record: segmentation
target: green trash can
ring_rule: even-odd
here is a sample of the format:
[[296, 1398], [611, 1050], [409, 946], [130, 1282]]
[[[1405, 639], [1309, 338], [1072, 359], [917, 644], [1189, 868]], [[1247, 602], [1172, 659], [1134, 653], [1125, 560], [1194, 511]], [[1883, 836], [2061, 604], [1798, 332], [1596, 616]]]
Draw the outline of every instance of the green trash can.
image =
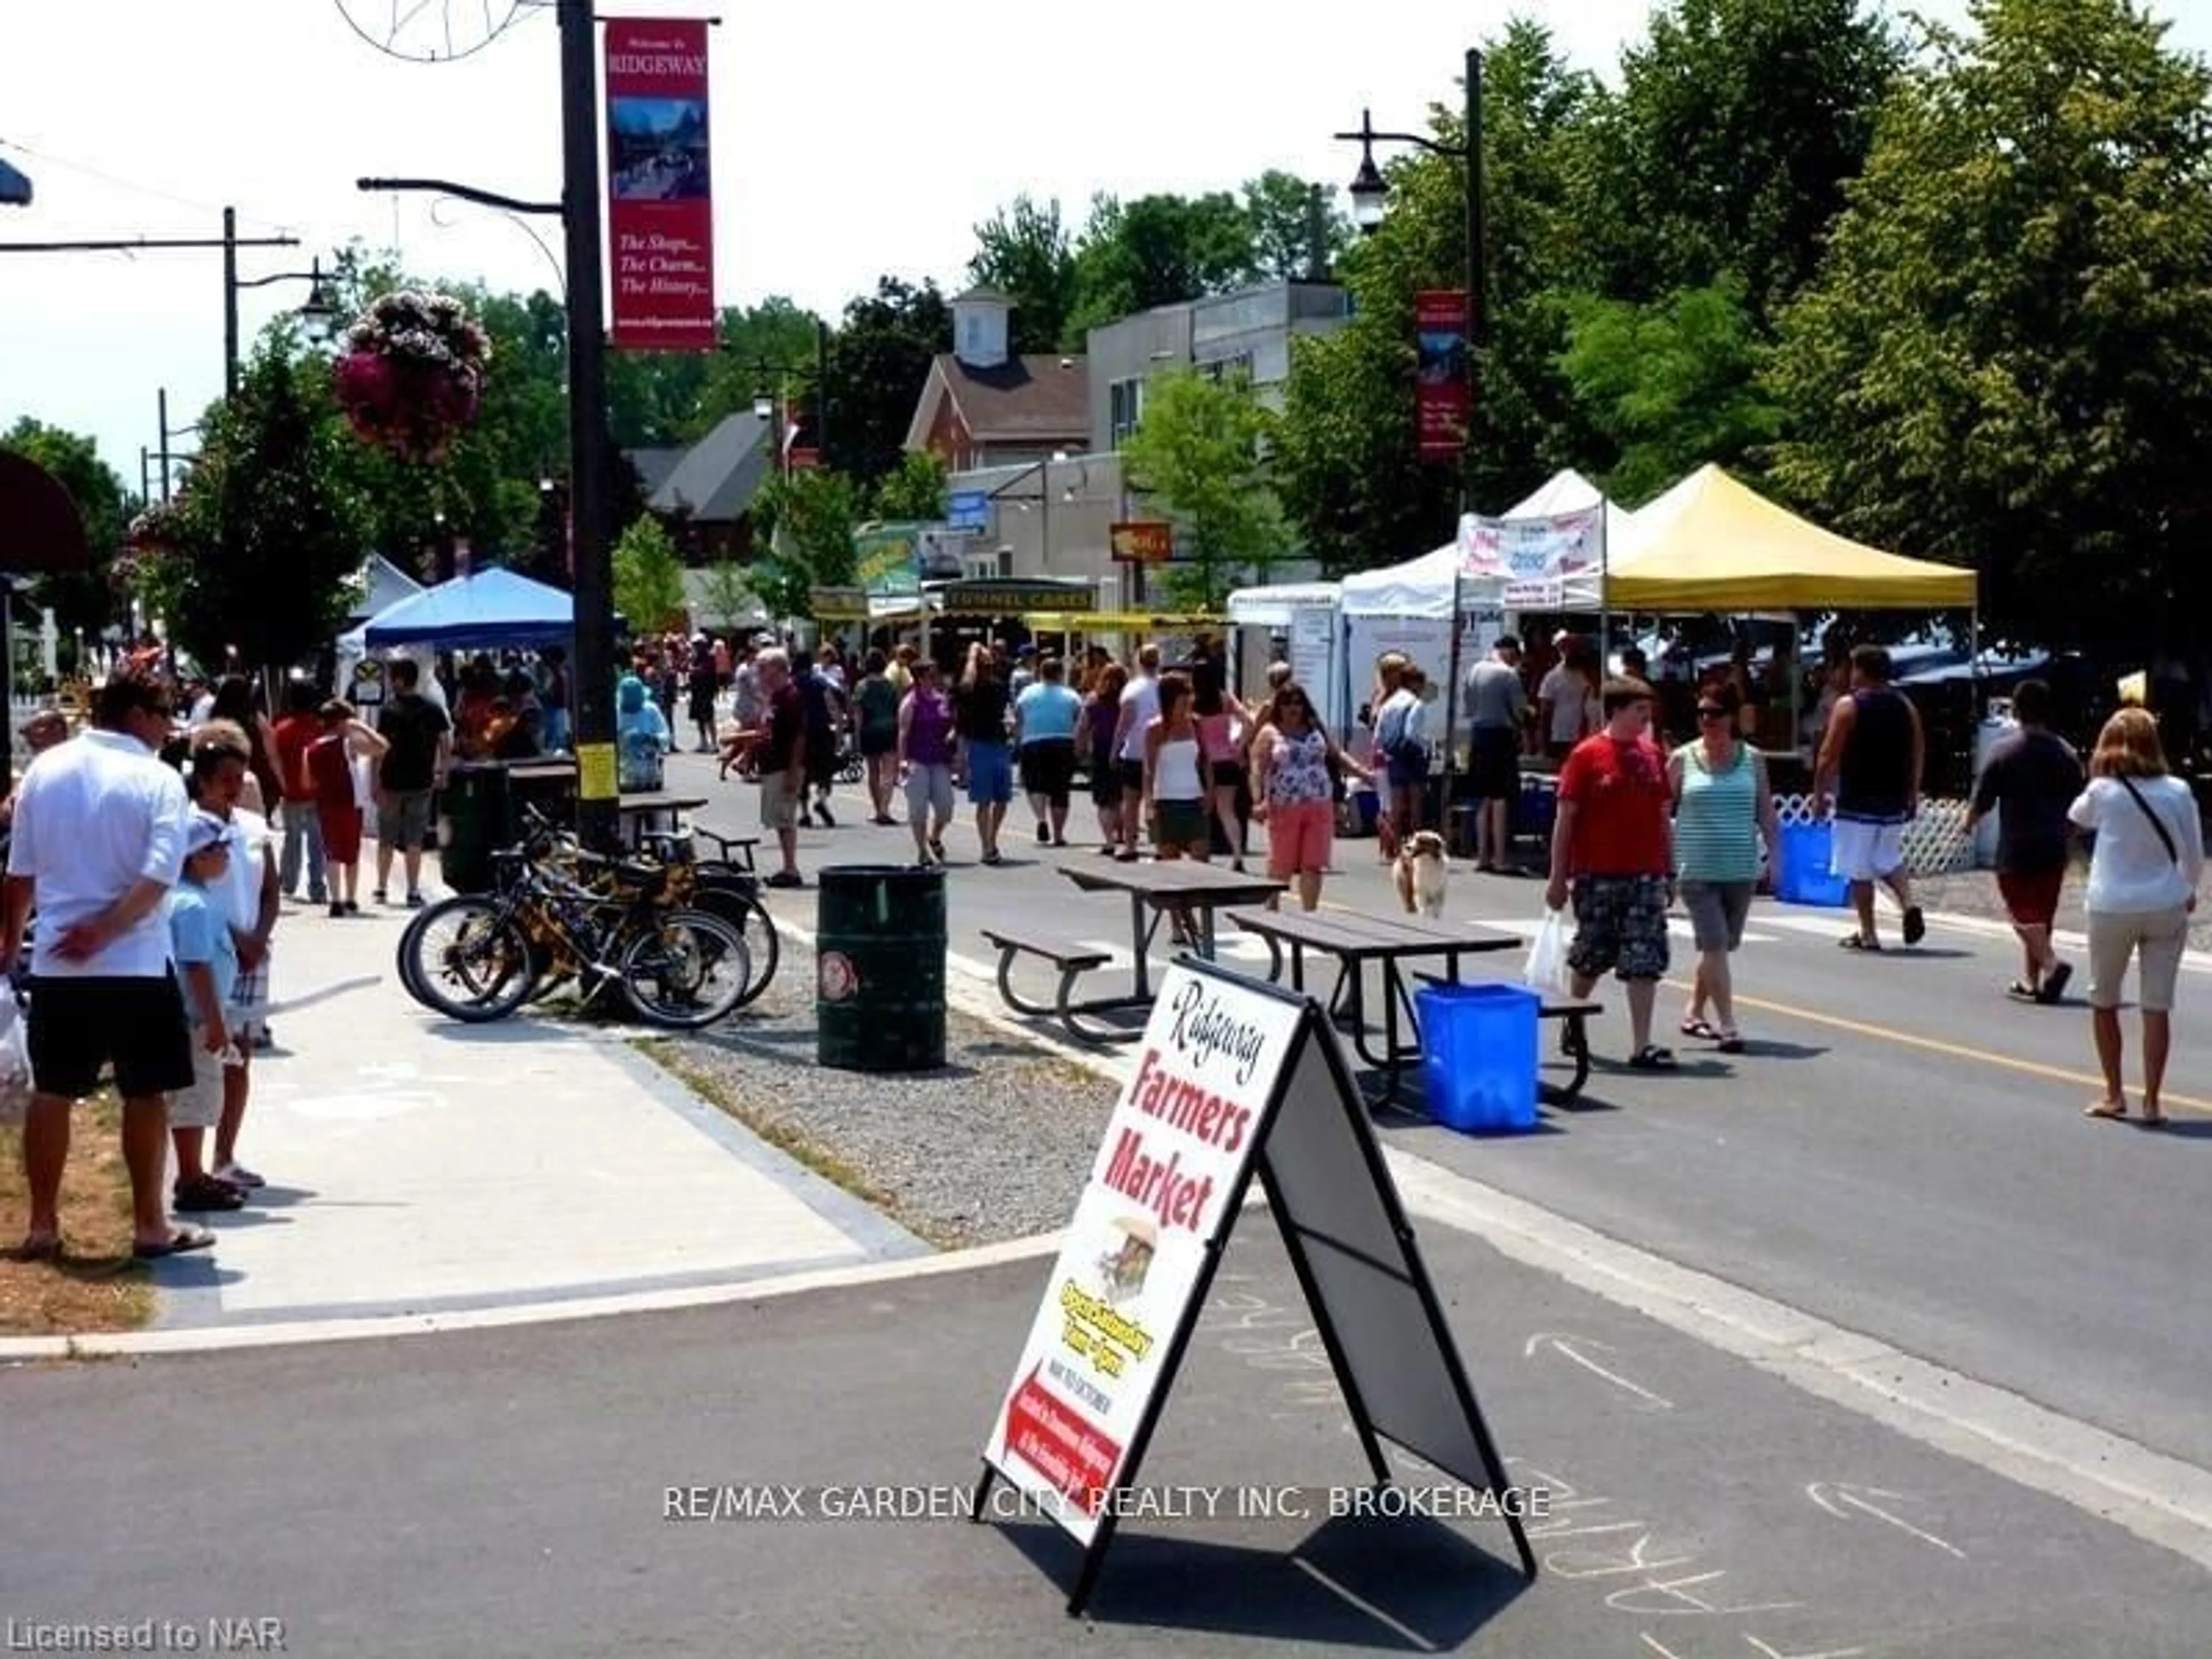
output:
[[894, 866], [829, 867], [819, 872], [817, 920], [817, 1060], [823, 1066], [867, 1073], [909, 1073], [938, 1069], [945, 1065], [946, 1035], [945, 965], [947, 939], [943, 872]]
[[498, 763], [462, 764], [452, 768], [442, 793], [439, 843], [440, 870], [444, 884], [458, 894], [489, 892], [493, 884], [491, 853], [513, 844], [513, 813], [507, 769]]

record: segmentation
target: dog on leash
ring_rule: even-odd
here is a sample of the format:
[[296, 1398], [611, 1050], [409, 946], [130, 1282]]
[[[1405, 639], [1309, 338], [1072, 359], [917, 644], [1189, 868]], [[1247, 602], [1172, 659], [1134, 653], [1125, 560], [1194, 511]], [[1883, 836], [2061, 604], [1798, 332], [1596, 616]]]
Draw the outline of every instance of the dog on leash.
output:
[[1449, 874], [1445, 845], [1440, 834], [1425, 830], [1415, 833], [1402, 842], [1394, 864], [1394, 881], [1405, 911], [1435, 918], [1443, 915], [1447, 895]]

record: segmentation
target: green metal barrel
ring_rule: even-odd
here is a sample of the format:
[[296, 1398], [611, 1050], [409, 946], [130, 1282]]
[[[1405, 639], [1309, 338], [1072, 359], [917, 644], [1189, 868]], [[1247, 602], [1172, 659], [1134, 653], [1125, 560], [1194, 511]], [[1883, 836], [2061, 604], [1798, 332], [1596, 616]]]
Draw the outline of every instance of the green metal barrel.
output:
[[817, 1007], [818, 1063], [825, 1066], [867, 1073], [908, 1073], [938, 1069], [945, 1065], [946, 1033], [945, 969], [947, 939], [944, 878], [940, 870], [885, 866], [827, 867], [818, 876]]

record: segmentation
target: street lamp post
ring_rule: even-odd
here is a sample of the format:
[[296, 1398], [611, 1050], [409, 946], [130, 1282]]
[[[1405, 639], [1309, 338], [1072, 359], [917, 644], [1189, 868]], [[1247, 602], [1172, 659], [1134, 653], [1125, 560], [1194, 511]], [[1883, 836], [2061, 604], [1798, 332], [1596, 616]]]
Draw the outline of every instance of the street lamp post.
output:
[[[283, 272], [251, 279], [240, 279], [237, 271], [236, 211], [232, 207], [223, 209], [223, 240], [225, 398], [236, 394], [240, 358], [240, 293], [242, 289], [264, 287], [281, 282], [304, 281], [312, 284], [308, 296], [296, 313], [311, 343], [320, 344], [330, 337], [338, 322], [338, 305], [316, 258], [309, 272]], [[294, 238], [259, 245], [297, 246]]]
[[[1482, 138], [1482, 53], [1471, 47], [1465, 52], [1463, 80], [1465, 103], [1462, 144], [1448, 146], [1420, 134], [1376, 131], [1365, 109], [1358, 131], [1334, 135], [1340, 141], [1360, 143], [1363, 159], [1349, 187], [1355, 223], [1364, 234], [1378, 229], [1384, 215], [1389, 186], [1374, 161], [1373, 147], [1377, 141], [1410, 144], [1434, 155], [1462, 160], [1464, 165], [1465, 244], [1464, 280], [1467, 346], [1468, 415], [1462, 436], [1460, 503], [1462, 513], [1474, 510], [1474, 411], [1480, 395], [1481, 362], [1489, 338], [1483, 196]], [[1449, 823], [1456, 758], [1456, 716], [1459, 707], [1462, 632], [1455, 577], [1444, 699], [1445, 721], [1441, 795], [1444, 821]]]
[[1362, 144], [1362, 161], [1349, 188], [1355, 225], [1364, 234], [1371, 234], [1382, 223], [1389, 187], [1374, 161], [1373, 147], [1376, 142], [1409, 144], [1435, 155], [1461, 160], [1465, 163], [1465, 287], [1467, 312], [1469, 414], [1462, 453], [1462, 510], [1472, 510], [1473, 410], [1480, 392], [1480, 357], [1488, 343], [1482, 156], [1482, 53], [1472, 47], [1464, 53], [1464, 143], [1447, 145], [1419, 134], [1376, 131], [1366, 110], [1358, 131], [1335, 133], [1335, 139]]

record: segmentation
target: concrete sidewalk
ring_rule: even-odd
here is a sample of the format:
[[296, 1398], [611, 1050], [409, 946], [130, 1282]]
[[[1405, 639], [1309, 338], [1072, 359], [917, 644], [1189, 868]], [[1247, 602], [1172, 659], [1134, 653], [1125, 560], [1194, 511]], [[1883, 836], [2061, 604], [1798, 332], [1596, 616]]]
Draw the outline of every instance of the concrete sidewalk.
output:
[[240, 1156], [271, 1183], [245, 1211], [201, 1218], [221, 1236], [214, 1251], [160, 1264], [161, 1327], [451, 1311], [709, 1284], [925, 1252], [928, 1247], [702, 1103], [633, 1049], [628, 1029], [589, 1030], [527, 1017], [474, 1028], [441, 1020], [414, 1003], [397, 984], [392, 954], [408, 912], [372, 908], [357, 919], [332, 920], [313, 907], [289, 908], [273, 951], [276, 1049], [260, 1054]]

